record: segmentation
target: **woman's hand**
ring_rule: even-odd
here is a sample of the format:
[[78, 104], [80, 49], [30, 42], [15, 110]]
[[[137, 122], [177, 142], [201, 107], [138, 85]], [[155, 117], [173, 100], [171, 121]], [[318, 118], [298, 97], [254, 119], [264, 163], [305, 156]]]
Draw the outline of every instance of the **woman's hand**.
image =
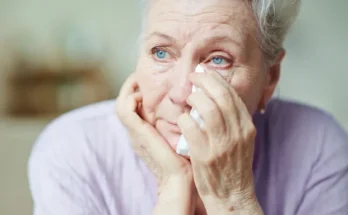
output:
[[213, 214], [229, 214], [235, 212], [239, 214], [260, 214], [260, 208], [257, 202], [254, 192], [252, 167], [254, 150], [254, 142], [256, 134], [256, 130], [252, 122], [252, 118], [243, 102], [231, 86], [219, 75], [215, 72], [207, 72], [200, 74], [192, 73], [190, 78], [192, 83], [202, 90], [191, 94], [187, 100], [188, 104], [197, 110], [205, 124], [202, 131], [199, 126], [188, 114], [182, 114], [178, 120], [178, 124], [189, 145], [192, 166], [195, 184], [198, 192], [206, 208], [208, 215]]
[[132, 142], [132, 145], [137, 154], [142, 158], [157, 179], [158, 183], [158, 202], [155, 210], [155, 214], [192, 214], [194, 210], [194, 202], [196, 197], [191, 166], [187, 160], [176, 154], [159, 134], [154, 127], [142, 119], [139, 114], [139, 109], [141, 108], [142, 96], [134, 77], [133, 73], [123, 85], [118, 98], [116, 110], [120, 119], [127, 128]]

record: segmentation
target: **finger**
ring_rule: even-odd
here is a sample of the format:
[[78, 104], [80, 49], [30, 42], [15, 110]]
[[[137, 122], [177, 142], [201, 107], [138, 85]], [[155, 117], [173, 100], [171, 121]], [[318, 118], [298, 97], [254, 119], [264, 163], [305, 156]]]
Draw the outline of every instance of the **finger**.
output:
[[123, 123], [131, 125], [131, 120], [138, 120], [136, 115], [133, 113], [137, 113], [137, 108], [141, 102], [142, 101], [142, 97], [141, 92], [137, 91], [138, 85], [135, 79], [135, 73], [132, 73], [126, 80], [123, 84], [121, 88], [119, 96], [116, 103], [116, 111], [119, 117]]
[[[242, 112], [242, 113], [246, 113], [245, 115], [243, 114], [243, 116], [249, 117], [251, 116], [245, 104], [234, 88], [232, 87], [230, 83], [225, 80], [218, 72], [214, 72], [208, 71], [208, 73], [212, 75], [212, 76], [229, 90], [235, 105], [238, 108], [236, 109]], [[232, 81], [233, 75], [233, 74], [232, 73], [230, 77]]]
[[145, 151], [152, 156], [155, 160], [165, 162], [164, 159], [172, 161], [176, 154], [152, 125], [142, 119], [138, 112], [139, 104], [142, 100], [142, 92], [136, 92], [129, 96], [128, 95], [127, 104], [124, 108], [127, 113], [126, 122], [128, 127], [133, 131], [137, 133], [137, 135], [141, 136], [145, 139], [139, 144], [143, 144], [139, 146]]
[[119, 116], [121, 121], [128, 127], [131, 129], [135, 129], [143, 124], [143, 120], [141, 119], [137, 113], [138, 106], [141, 102], [142, 100], [142, 96], [141, 92], [135, 92], [127, 97], [122, 103], [122, 105], [118, 105], [117, 108], [117, 112]]
[[138, 105], [142, 100], [142, 96], [141, 92], [135, 92], [126, 98], [125, 105], [122, 109], [122, 120], [132, 134], [137, 137], [138, 141], [131, 143], [139, 155], [150, 161], [151, 160], [164, 163], [169, 162], [173, 162], [173, 159], [178, 159], [175, 157], [179, 157], [171, 148], [153, 126], [152, 126], [141, 118], [137, 113]]
[[141, 132], [140, 130], [136, 131], [142, 135], [144, 139], [135, 143], [137, 148], [141, 148], [140, 149], [138, 154], [142, 157], [149, 160], [153, 160], [154, 164], [157, 168], [163, 168], [170, 167], [170, 170], [162, 169], [157, 170], [160, 171], [181, 171], [184, 169], [184, 165], [187, 163], [186, 159], [177, 154], [170, 146], [166, 141], [158, 132], [153, 126], [146, 122], [143, 127]]
[[229, 88], [226, 84], [222, 84], [220, 80], [215, 76], [211, 74], [217, 73], [213, 71], [207, 71], [204, 73], [192, 73], [190, 77], [192, 84], [198, 87], [208, 96], [215, 102], [221, 112], [225, 125], [227, 130], [236, 129], [236, 125], [239, 119], [237, 114], [236, 109], [231, 92]]
[[229, 80], [228, 80], [219, 73], [220, 72], [212, 71], [208, 70], [207, 73], [216, 79], [220, 84], [224, 86], [225, 86], [230, 92], [232, 88], [233, 90], [233, 88], [230, 83], [232, 79], [233, 75], [232, 73], [229, 77]]
[[128, 97], [127, 96], [137, 91], [138, 85], [135, 79], [135, 72], [128, 77], [122, 86], [120, 91], [119, 98], [120, 100], [124, 100]]
[[[210, 74], [222, 84], [229, 89], [236, 108], [236, 113], [238, 117], [238, 124], [233, 126], [238, 126], [242, 129], [239, 130], [243, 136], [249, 139], [250, 138], [254, 138], [255, 134], [255, 128], [253, 123], [251, 114], [249, 113], [248, 109], [243, 101], [236, 91], [222, 76], [215, 72], [214, 74], [214, 72]], [[231, 119], [236, 116], [234, 116], [231, 114], [229, 114], [229, 118]], [[228, 122], [233, 122], [233, 120], [228, 120]]]
[[218, 107], [215, 102], [201, 91], [198, 91], [193, 93], [188, 97], [187, 102], [192, 108], [196, 110], [203, 121], [204, 123], [204, 130], [208, 133], [216, 135], [218, 135], [222, 134], [225, 130], [224, 120], [222, 115]]
[[177, 123], [183, 135], [187, 141], [188, 143], [190, 154], [192, 158], [196, 158], [201, 155], [203, 151], [204, 152], [210, 151], [210, 147], [208, 143], [207, 138], [208, 138], [206, 133], [200, 129], [200, 127], [196, 121], [187, 113], [183, 113], [179, 118]]
[[[240, 127], [240, 123], [242, 116], [243, 118], [243, 113], [241, 109], [240, 108], [240, 100], [241, 100], [239, 96], [233, 87], [217, 72], [208, 71], [209, 76], [210, 75], [228, 90], [232, 99], [234, 108], [230, 110], [223, 114], [225, 119], [226, 119], [226, 127], [230, 130], [234, 132], [235, 132], [239, 131], [236, 128]], [[232, 74], [231, 77], [232, 79]]]

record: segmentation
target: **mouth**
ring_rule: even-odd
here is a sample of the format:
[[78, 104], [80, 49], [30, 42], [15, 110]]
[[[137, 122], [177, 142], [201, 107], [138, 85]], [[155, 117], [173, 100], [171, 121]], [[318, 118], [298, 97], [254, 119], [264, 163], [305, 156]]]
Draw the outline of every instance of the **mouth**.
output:
[[166, 121], [170, 129], [170, 131], [177, 134], [181, 134], [181, 131], [178, 125], [176, 125], [178, 124], [173, 122], [167, 121]]

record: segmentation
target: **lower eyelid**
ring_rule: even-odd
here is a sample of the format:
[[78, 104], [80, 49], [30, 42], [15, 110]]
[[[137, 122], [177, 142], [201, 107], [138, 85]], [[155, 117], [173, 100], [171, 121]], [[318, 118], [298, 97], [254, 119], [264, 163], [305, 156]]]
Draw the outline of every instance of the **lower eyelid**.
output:
[[208, 66], [211, 70], [220, 71], [226, 71], [231, 69], [233, 65], [231, 63], [227, 63], [229, 64], [221, 66], [215, 65], [216, 66], [212, 65], [208, 65]]

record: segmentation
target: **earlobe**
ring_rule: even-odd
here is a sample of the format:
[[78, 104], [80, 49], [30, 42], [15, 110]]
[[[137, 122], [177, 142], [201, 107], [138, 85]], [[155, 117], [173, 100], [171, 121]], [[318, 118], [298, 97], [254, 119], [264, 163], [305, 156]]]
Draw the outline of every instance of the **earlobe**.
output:
[[268, 86], [273, 88], [278, 82], [280, 77], [281, 63], [285, 56], [285, 51], [283, 48], [278, 54], [273, 64], [270, 66], [268, 76], [269, 74], [268, 82]]
[[283, 48], [278, 54], [273, 64], [273, 65], [270, 66], [269, 77], [269, 81], [268, 85], [273, 85], [278, 83], [280, 77], [281, 63], [285, 56], [285, 51]]

